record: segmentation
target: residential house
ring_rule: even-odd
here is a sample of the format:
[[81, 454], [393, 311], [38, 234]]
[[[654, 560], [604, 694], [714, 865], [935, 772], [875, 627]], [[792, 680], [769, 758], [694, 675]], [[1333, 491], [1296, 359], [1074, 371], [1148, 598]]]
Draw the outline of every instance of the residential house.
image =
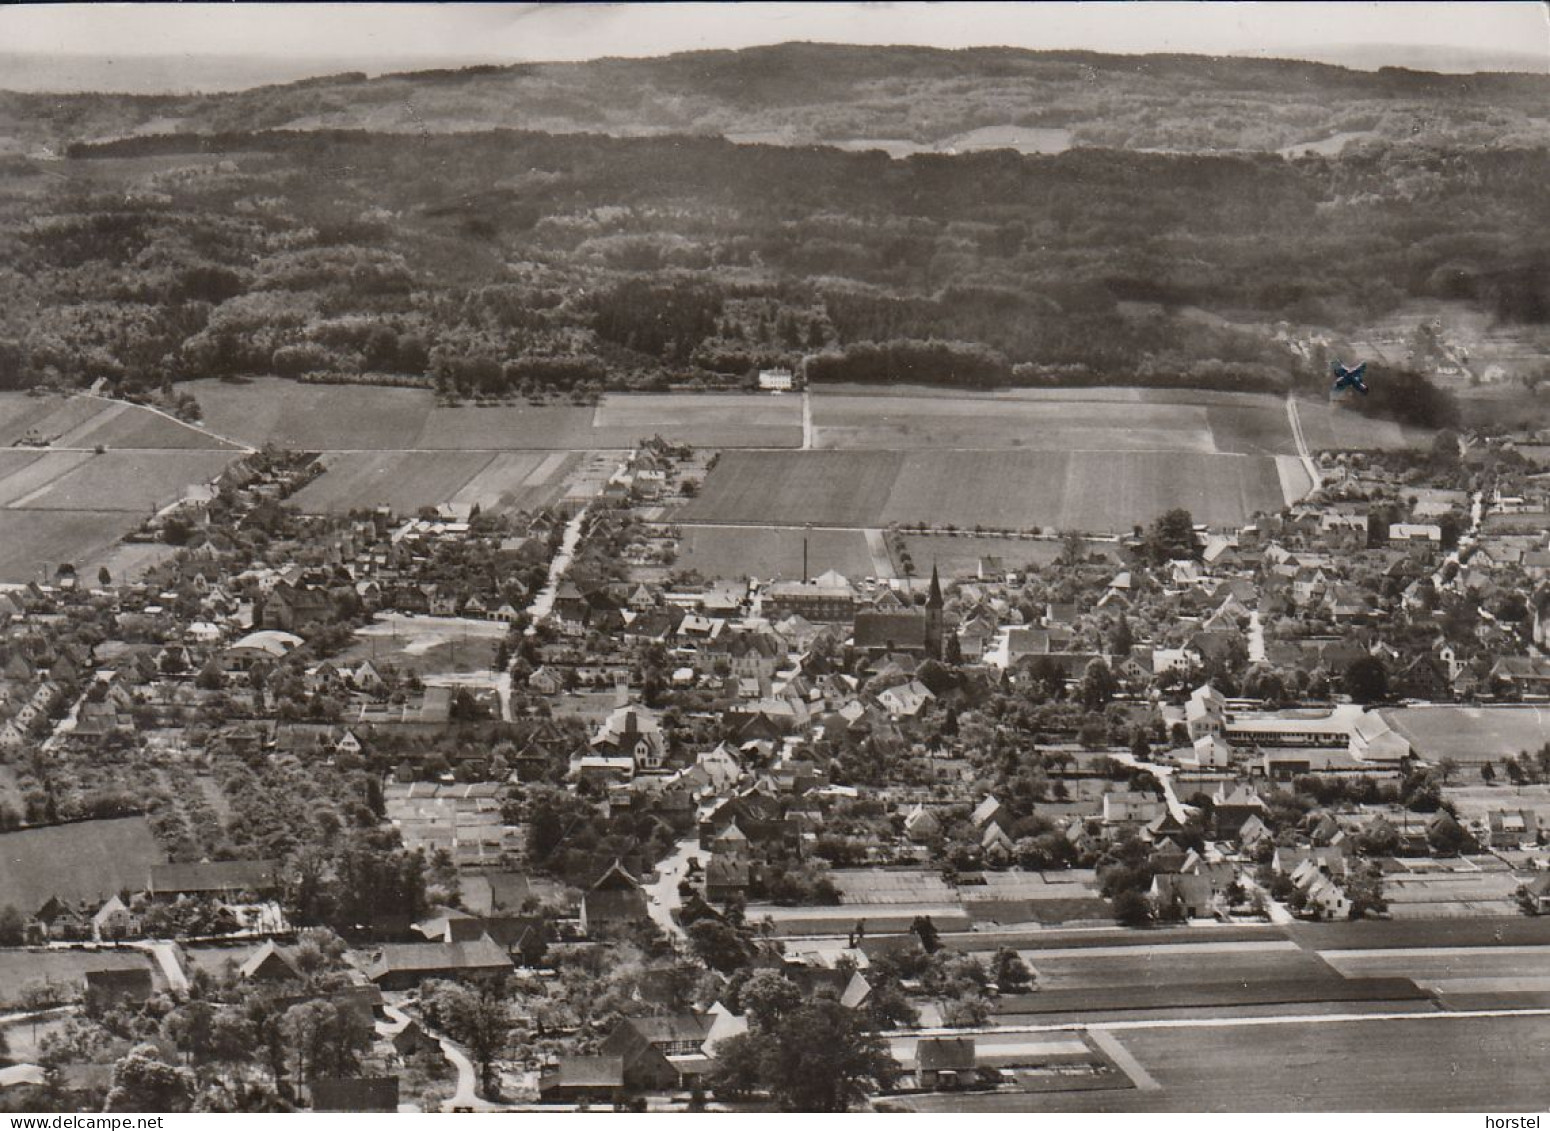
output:
[[965, 1037], [922, 1037], [916, 1043], [916, 1069], [919, 1086], [924, 1090], [937, 1091], [954, 1091], [979, 1083], [975, 1037]]

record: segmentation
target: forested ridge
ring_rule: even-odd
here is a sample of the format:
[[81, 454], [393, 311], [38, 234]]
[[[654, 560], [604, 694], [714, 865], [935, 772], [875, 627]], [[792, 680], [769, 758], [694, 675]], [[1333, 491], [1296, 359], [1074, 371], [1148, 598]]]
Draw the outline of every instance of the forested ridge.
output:
[[1540, 148], [1457, 151], [1420, 145], [1371, 145], [1339, 156], [1187, 155], [1077, 149], [1048, 157], [1001, 152], [903, 158], [822, 147], [745, 146], [707, 137], [617, 138], [510, 131], [418, 136], [343, 130], [152, 136], [71, 149], [65, 160], [10, 159], [0, 166], [0, 252], [14, 268], [0, 282], [0, 385], [273, 374], [330, 379], [421, 379], [473, 395], [598, 386], [737, 381], [756, 365], [809, 362], [814, 380], [1223, 385], [1280, 389], [1306, 375], [1306, 364], [1262, 328], [1279, 321], [1340, 327], [1425, 296], [1472, 302], [1504, 322], [1550, 319], [1550, 255], [1541, 219], [1550, 212], [1550, 163]]
[[485, 66], [381, 76], [346, 74], [225, 94], [126, 96], [0, 93], [0, 153], [145, 132], [211, 133], [261, 129], [353, 128], [422, 134], [514, 127], [560, 133], [732, 135], [797, 144], [882, 142], [957, 149], [983, 144], [982, 130], [1059, 130], [1062, 143], [1116, 148], [1200, 151], [1284, 149], [1336, 136], [1453, 145], [1545, 145], [1550, 135], [1543, 111], [1550, 82], [1543, 74], [1442, 75], [1392, 67], [1369, 72], [1303, 61], [984, 48], [957, 50], [788, 43], [740, 50], [687, 52], [660, 58]]

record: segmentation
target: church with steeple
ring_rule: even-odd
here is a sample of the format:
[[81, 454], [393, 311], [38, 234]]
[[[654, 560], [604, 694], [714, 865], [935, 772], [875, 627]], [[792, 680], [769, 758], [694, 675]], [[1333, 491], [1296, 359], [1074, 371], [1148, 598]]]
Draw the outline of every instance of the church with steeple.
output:
[[928, 657], [941, 660], [944, 654], [944, 624], [943, 597], [937, 567], [933, 564], [932, 573], [925, 610], [925, 642]]
[[937, 570], [934, 566], [924, 607], [908, 604], [891, 590], [885, 590], [872, 607], [858, 611], [854, 622], [853, 645], [859, 651], [874, 655], [900, 653], [939, 660], [943, 658], [947, 631], [943, 594]]

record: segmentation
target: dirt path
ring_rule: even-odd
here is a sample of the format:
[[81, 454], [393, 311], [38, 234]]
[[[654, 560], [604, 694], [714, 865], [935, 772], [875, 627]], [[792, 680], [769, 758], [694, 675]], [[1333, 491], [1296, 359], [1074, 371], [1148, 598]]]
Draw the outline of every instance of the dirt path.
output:
[[1312, 484], [1311, 490], [1316, 491], [1321, 485], [1321, 479], [1315, 462], [1306, 442], [1295, 397], [1292, 393], [1288, 392], [1286, 399], [1287, 414], [1299, 456]]
[[868, 527], [864, 532], [869, 552], [873, 561], [873, 575], [881, 580], [896, 577], [896, 571], [890, 555], [883, 530]]

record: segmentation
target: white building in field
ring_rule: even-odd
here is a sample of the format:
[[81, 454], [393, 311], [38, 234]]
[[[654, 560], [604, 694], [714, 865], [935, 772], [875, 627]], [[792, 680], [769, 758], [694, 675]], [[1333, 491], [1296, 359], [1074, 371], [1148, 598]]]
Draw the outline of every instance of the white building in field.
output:
[[758, 379], [760, 391], [784, 392], [793, 390], [794, 385], [794, 376], [791, 370], [783, 368], [760, 370]]

